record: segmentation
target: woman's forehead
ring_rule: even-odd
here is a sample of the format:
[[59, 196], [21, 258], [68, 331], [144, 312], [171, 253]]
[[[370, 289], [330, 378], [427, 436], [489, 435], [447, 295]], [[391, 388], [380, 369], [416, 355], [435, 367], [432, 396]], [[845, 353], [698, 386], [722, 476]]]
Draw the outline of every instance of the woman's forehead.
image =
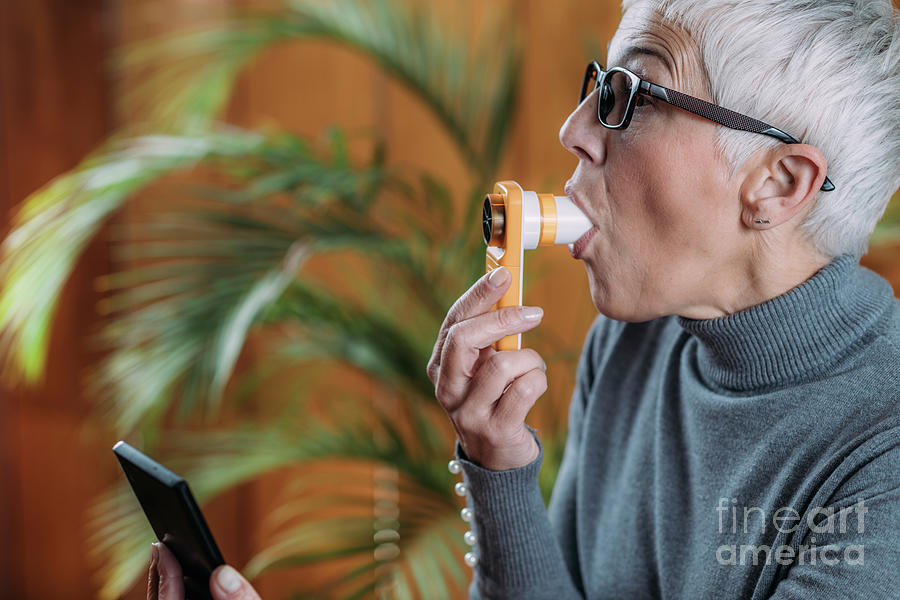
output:
[[625, 66], [635, 68], [642, 67], [650, 75], [668, 78], [669, 85], [687, 92], [705, 90], [705, 81], [696, 80], [705, 72], [700, 65], [698, 45], [687, 32], [677, 24], [664, 21], [652, 2], [638, 2], [631, 5], [625, 12], [608, 48], [607, 59], [608, 66]]

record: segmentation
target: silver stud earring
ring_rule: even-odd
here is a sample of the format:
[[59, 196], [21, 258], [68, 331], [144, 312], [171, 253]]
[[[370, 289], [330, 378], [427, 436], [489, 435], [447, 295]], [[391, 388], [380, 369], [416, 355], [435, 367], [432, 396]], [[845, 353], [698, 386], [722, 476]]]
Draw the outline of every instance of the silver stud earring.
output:
[[757, 218], [753, 220], [755, 224], [769, 224], [770, 222], [770, 220], [769, 219], [765, 219]]

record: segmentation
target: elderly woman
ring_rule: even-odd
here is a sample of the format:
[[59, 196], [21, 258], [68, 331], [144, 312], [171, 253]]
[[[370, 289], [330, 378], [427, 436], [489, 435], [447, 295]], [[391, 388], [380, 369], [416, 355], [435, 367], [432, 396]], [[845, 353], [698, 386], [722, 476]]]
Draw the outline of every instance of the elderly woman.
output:
[[[540, 441], [523, 421], [547, 386], [544, 360], [533, 350], [495, 352], [490, 345], [497, 339], [537, 327], [543, 314], [536, 306], [489, 311], [509, 285], [509, 273], [500, 268], [479, 281], [453, 305], [440, 331], [427, 372], [458, 433], [457, 457], [465, 478], [474, 537], [472, 597], [524, 599], [639, 598], [900, 598], [900, 306], [887, 282], [857, 264], [870, 234], [900, 180], [900, 24], [888, 0], [626, 0], [624, 17], [608, 49], [609, 69], [592, 62], [582, 85], [582, 101], [560, 130], [560, 140], [580, 161], [565, 190], [596, 226], [570, 249], [585, 265], [597, 316], [584, 345], [569, 413], [569, 433], [548, 512], [536, 482], [543, 454]], [[148, 598], [183, 598], [178, 562], [161, 546], [154, 551]], [[216, 599], [259, 597], [233, 569], [223, 566], [210, 585]]]
[[560, 130], [560, 141], [579, 161], [565, 191], [595, 225], [571, 250], [585, 265], [593, 301], [600, 314], [589, 331], [579, 363], [564, 456], [548, 511], [537, 486], [543, 448], [524, 417], [547, 386], [544, 360], [533, 350], [495, 352], [490, 343], [540, 324], [540, 308], [489, 310], [508, 287], [509, 274], [500, 268], [476, 283], [450, 308], [427, 370], [458, 433], [457, 455], [466, 483], [475, 546], [466, 560], [475, 567], [472, 598], [900, 598], [900, 306], [887, 282], [857, 264], [875, 224], [900, 181], [900, 26], [889, 0], [626, 0], [624, 17], [608, 48], [609, 69], [591, 63], [582, 90], [582, 101]]

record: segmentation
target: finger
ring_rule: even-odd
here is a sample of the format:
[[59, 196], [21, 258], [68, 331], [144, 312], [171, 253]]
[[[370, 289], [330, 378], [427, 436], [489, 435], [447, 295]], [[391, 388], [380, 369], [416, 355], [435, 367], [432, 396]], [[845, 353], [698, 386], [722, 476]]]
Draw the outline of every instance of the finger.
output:
[[527, 415], [539, 397], [545, 393], [548, 388], [548, 384], [545, 369], [533, 369], [516, 379], [493, 407], [492, 421], [497, 425], [497, 429], [508, 432], [507, 427], [518, 427], [523, 424]]
[[[494, 355], [499, 352], [490, 346], [481, 349], [478, 360], [477, 360], [473, 369], [477, 372], [481, 365], [482, 365]], [[452, 417], [451, 422], [455, 430], [456, 428], [457, 435], [461, 441], [465, 439], [467, 432], [466, 430], [460, 427], [456, 419]], [[456, 408], [455, 406], [451, 406], [448, 412], [452, 413]]]
[[480, 355], [480, 350], [507, 335], [520, 333], [536, 327], [541, 322], [542, 312], [538, 307], [508, 307], [468, 319], [451, 327], [446, 339], [442, 353], [435, 395], [446, 409], [448, 404], [453, 404], [460, 401], [468, 386], [470, 378], [474, 375], [474, 366]]
[[544, 370], [546, 366], [541, 356], [535, 350], [526, 348], [521, 350], [496, 352], [482, 364], [470, 381], [465, 394], [466, 410], [471, 410], [484, 418], [489, 415], [495, 402], [503, 395], [507, 388], [518, 378], [535, 369]]
[[260, 600], [260, 597], [247, 580], [236, 570], [232, 566], [224, 565], [217, 568], [213, 573], [210, 582], [210, 588], [212, 595], [215, 600]]
[[147, 590], [147, 600], [158, 600], [159, 577], [158, 572], [159, 553], [156, 544], [151, 544], [151, 557], [149, 567]]
[[184, 586], [182, 570], [176, 558], [166, 546], [162, 543], [156, 543], [159, 557], [158, 568], [158, 596], [159, 600], [184, 600]]
[[461, 296], [457, 300], [450, 309], [442, 324], [430, 359], [427, 368], [427, 373], [433, 384], [437, 384], [437, 377], [441, 359], [442, 351], [449, 329], [455, 324], [476, 315], [488, 312], [499, 299], [503, 296], [511, 281], [509, 270], [505, 267], [499, 267], [479, 279]]
[[488, 346], [479, 350], [479, 357], [473, 366], [473, 372], [476, 373], [478, 372], [482, 365], [494, 355], [498, 353], [492, 346]]

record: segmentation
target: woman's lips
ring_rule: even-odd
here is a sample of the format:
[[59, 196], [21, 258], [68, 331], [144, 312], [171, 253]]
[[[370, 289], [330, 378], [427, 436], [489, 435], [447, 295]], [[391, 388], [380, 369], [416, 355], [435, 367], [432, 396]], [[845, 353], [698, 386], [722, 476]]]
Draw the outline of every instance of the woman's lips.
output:
[[598, 231], [598, 228], [595, 226], [582, 235], [576, 242], [568, 244], [568, 247], [571, 255], [576, 259], [580, 259], [584, 251], [591, 240]]

